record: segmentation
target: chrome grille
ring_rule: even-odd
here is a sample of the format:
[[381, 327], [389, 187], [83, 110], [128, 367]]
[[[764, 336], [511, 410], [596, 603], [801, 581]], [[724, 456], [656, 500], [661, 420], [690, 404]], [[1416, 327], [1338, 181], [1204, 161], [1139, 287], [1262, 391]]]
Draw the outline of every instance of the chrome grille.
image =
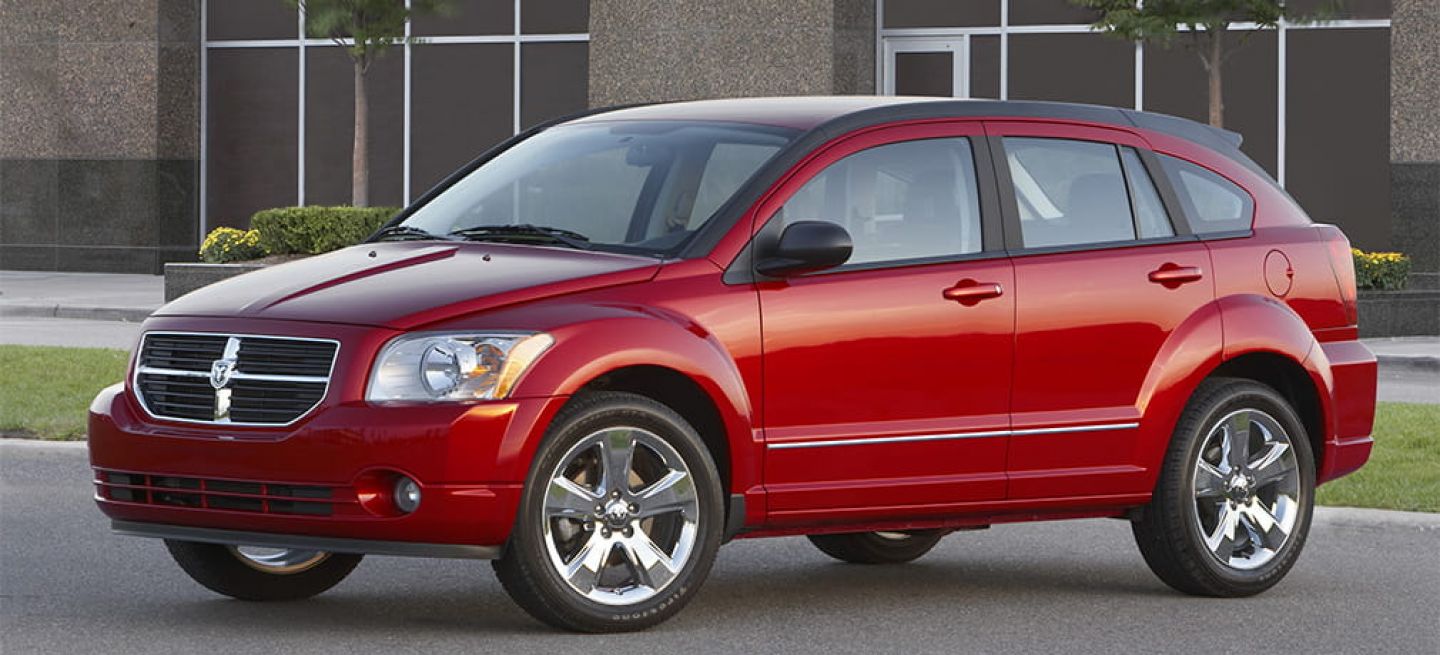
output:
[[142, 406], [154, 417], [193, 422], [248, 425], [285, 425], [299, 419], [320, 403], [326, 392], [339, 343], [333, 340], [267, 336], [155, 332], [145, 334], [133, 383]]

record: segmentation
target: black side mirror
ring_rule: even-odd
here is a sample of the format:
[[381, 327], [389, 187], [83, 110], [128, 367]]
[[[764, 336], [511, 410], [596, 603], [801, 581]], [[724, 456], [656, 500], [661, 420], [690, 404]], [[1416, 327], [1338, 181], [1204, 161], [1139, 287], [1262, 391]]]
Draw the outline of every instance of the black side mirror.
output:
[[760, 249], [755, 269], [766, 276], [781, 277], [802, 274], [831, 268], [845, 263], [852, 255], [853, 245], [851, 237], [844, 228], [834, 223], [822, 221], [798, 221], [787, 226], [778, 240], [771, 247]]

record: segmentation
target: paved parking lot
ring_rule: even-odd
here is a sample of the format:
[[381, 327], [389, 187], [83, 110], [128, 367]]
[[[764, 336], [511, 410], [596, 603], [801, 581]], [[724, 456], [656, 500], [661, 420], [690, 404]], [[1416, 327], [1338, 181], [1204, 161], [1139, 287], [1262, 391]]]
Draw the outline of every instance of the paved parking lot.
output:
[[1440, 653], [1440, 528], [1398, 524], [1385, 526], [1333, 514], [1321, 519], [1296, 569], [1279, 586], [1258, 598], [1237, 600], [1195, 599], [1172, 593], [1145, 569], [1123, 521], [1094, 520], [1010, 526], [951, 535], [935, 552], [916, 563], [898, 567], [858, 567], [832, 563], [799, 538], [739, 541], [722, 548], [719, 563], [700, 595], [677, 619], [641, 635], [581, 636], [558, 634], [535, 623], [510, 604], [484, 562], [370, 558], [336, 590], [308, 602], [255, 605], [219, 598], [186, 579], [156, 541], [108, 535], [107, 524], [91, 502], [84, 448], [0, 442], [0, 653], [328, 652], [347, 653], [453, 652], [500, 653], [612, 652], [651, 653], [1119, 652]]

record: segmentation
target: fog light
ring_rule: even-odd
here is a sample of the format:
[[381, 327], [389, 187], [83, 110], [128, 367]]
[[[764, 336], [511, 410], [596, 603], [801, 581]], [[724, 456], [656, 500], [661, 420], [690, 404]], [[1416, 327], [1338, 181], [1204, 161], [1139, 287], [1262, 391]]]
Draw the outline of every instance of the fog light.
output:
[[393, 498], [396, 508], [405, 513], [413, 513], [421, 502], [421, 491], [417, 483], [411, 478], [404, 476], [400, 476], [395, 483], [393, 490]]

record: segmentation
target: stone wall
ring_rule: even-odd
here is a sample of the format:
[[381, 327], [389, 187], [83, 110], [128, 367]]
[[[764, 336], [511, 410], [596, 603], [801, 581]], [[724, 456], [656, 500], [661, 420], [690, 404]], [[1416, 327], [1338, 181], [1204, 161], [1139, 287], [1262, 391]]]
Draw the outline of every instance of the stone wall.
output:
[[159, 273], [164, 261], [192, 259], [197, 241], [199, 126], [199, 4], [191, 0], [4, 0], [0, 2], [0, 186], [0, 269], [142, 272]]
[[875, 92], [875, 3], [871, 0], [736, 0], [730, 3], [707, 0], [592, 0], [590, 12], [590, 104], [595, 107], [626, 103], [738, 96], [811, 95], [871, 93]]
[[1396, 248], [1410, 255], [1413, 261], [1412, 287], [1440, 289], [1440, 3], [1435, 0], [1394, 0], [1391, 36], [1392, 71], [1391, 76], [1392, 121], [1391, 128], [1391, 172], [1392, 208]]

